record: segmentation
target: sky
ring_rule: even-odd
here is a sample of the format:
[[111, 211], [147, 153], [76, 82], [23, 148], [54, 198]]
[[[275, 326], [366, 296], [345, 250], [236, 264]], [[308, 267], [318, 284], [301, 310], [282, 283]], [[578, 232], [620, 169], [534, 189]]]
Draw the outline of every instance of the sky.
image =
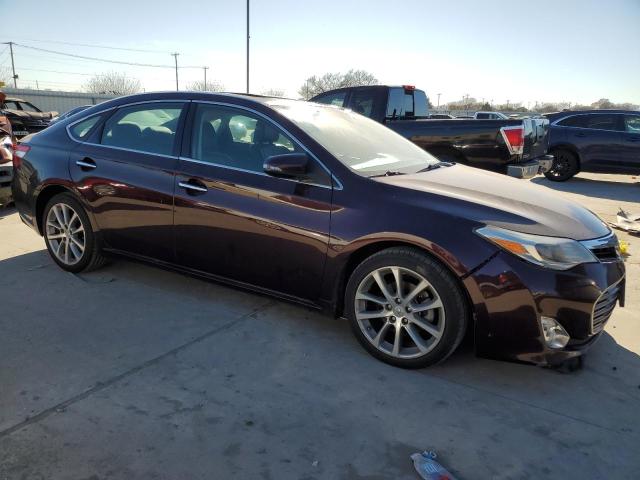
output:
[[[325, 0], [319, 3], [300, 0], [251, 0], [251, 94], [277, 88], [294, 98], [307, 77], [328, 72], [343, 72], [352, 68], [370, 71], [382, 84], [412, 84], [427, 91], [433, 102], [444, 103], [469, 96], [499, 103], [571, 102], [589, 104], [601, 98], [640, 104], [640, 0], [530, 0], [522, 1], [474, 0], [406, 0], [399, 3], [375, 0]], [[0, 40], [48, 50], [129, 62], [173, 65], [172, 52], [179, 52], [178, 65], [199, 67], [179, 69], [180, 88], [185, 90], [190, 82], [203, 79], [203, 66], [208, 66], [207, 77], [223, 84], [226, 91], [243, 92], [246, 85], [246, 4], [245, 0], [129, 1], [50, 0], [29, 2], [31, 8], [20, 13], [20, 20], [3, 22]], [[65, 90], [80, 90], [92, 74], [116, 71], [140, 80], [146, 91], [175, 89], [175, 71], [170, 68], [134, 67], [71, 58], [15, 45], [14, 58], [19, 87], [36, 87]], [[7, 45], [0, 45], [0, 69], [11, 67]], [[146, 52], [69, 45], [78, 43], [141, 50]], [[3, 13], [17, 5], [11, 0], [0, 0]]]

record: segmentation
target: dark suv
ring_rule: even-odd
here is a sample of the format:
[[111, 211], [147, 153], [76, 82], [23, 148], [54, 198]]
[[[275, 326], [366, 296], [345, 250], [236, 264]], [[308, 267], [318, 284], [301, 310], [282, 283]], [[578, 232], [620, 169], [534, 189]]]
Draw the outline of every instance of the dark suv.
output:
[[554, 181], [566, 181], [580, 171], [636, 174], [640, 173], [640, 111], [610, 110], [591, 110], [587, 111], [568, 111], [544, 115], [551, 121], [550, 134], [550, 151], [554, 156], [554, 163], [552, 169], [545, 173], [547, 178]]

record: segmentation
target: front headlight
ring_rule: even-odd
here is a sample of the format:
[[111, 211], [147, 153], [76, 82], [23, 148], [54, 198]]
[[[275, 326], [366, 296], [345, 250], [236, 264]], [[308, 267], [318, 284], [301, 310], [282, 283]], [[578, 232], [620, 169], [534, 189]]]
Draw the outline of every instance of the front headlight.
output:
[[598, 262], [597, 258], [585, 247], [579, 242], [573, 239], [543, 236], [527, 234], [491, 226], [486, 226], [475, 230], [476, 233], [507, 251], [534, 264], [557, 270], [566, 270], [582, 263]]

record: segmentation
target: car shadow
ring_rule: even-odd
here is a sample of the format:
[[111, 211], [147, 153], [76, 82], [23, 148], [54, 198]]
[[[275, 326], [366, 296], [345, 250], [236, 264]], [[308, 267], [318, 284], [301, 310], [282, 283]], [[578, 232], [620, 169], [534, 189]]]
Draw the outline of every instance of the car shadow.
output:
[[577, 176], [565, 182], [556, 182], [550, 181], [544, 177], [540, 176], [532, 179], [531, 182], [557, 191], [565, 192], [600, 198], [604, 199], [628, 202], [640, 202], [640, 182], [629, 183], [605, 179], [596, 180]]

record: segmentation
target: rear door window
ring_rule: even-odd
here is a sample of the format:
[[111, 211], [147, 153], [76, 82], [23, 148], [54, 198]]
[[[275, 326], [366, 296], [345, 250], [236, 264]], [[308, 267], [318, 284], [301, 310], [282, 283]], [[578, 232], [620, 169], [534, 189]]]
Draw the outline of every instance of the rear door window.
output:
[[104, 145], [144, 152], [166, 155], [172, 155], [179, 118], [183, 108], [183, 103], [167, 102], [169, 103], [155, 103], [138, 105], [120, 108], [105, 124], [100, 143]]
[[600, 130], [615, 131], [619, 130], [618, 123], [618, 116], [614, 114], [582, 114], [569, 117], [559, 122], [558, 125], [573, 127], [586, 128]]

